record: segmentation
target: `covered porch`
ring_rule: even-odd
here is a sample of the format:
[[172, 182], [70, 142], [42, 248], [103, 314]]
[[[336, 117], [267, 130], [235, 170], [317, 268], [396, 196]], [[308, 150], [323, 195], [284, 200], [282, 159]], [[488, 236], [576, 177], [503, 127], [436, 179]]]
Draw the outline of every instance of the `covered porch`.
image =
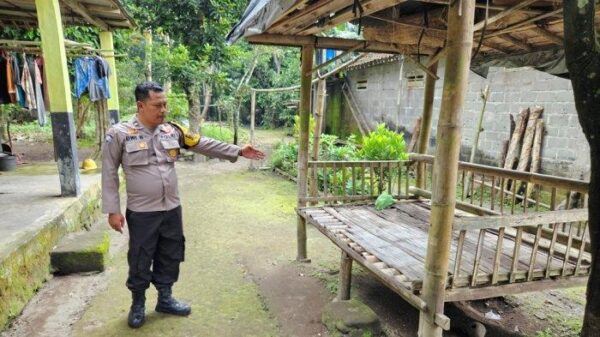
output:
[[[558, 3], [543, 1], [504, 1], [500, 4], [472, 0], [450, 1], [273, 1], [252, 1], [240, 23], [228, 35], [231, 42], [243, 36], [250, 43], [300, 47], [302, 52], [299, 155], [298, 160], [298, 261], [309, 261], [306, 246], [306, 222], [312, 224], [342, 250], [338, 300], [350, 299], [351, 270], [353, 261], [360, 263], [384, 283], [421, 311], [419, 336], [440, 336], [451, 324], [444, 314], [444, 302], [486, 298], [547, 288], [581, 285], [586, 281], [590, 268], [587, 201], [588, 183], [527, 172], [459, 162], [463, 108], [470, 67], [474, 64], [484, 65], [490, 62], [513, 62], [519, 66], [542, 67], [542, 63], [560, 61], [563, 40], [562, 7]], [[309, 161], [309, 117], [311, 113], [311, 84], [314, 48], [328, 48], [354, 52], [400, 53], [426, 73], [425, 97], [417, 155], [413, 153], [407, 161], [335, 162]], [[446, 63], [441, 107], [438, 121], [435, 156], [426, 156], [430, 135], [437, 62], [443, 59]], [[353, 21], [363, 28], [362, 41], [317, 35], [339, 24]], [[376, 211], [372, 203], [384, 191], [399, 200], [391, 209]], [[531, 56], [544, 54], [546, 59]], [[575, 197], [582, 202], [571, 203]]]

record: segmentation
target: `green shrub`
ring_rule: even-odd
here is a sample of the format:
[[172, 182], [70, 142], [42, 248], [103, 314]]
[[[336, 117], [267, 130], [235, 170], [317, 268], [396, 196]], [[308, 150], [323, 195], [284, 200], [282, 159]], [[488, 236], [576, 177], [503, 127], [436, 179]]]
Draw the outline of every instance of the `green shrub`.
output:
[[379, 124], [376, 130], [363, 138], [363, 146], [359, 153], [359, 157], [366, 160], [405, 160], [409, 158], [406, 152], [406, 145], [404, 139], [403, 134], [399, 134], [386, 128], [385, 124]]
[[185, 94], [178, 94], [173, 92], [168, 94], [167, 99], [168, 103], [169, 117], [170, 119], [181, 123], [182, 122], [187, 121], [188, 117], [189, 106], [186, 98]]
[[298, 148], [298, 144], [295, 142], [282, 142], [277, 144], [271, 158], [272, 165], [288, 173], [293, 176], [297, 176], [297, 168]]

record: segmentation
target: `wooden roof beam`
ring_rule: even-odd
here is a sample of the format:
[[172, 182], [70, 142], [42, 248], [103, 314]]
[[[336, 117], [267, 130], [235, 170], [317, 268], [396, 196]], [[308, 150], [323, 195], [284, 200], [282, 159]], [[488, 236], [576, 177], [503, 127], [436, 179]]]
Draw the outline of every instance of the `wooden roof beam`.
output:
[[531, 52], [534, 48], [529, 44], [526, 43], [507, 34], [500, 36], [499, 37], [520, 48], [526, 50], [524, 51]]
[[[536, 21], [542, 20], [554, 15], [555, 14], [562, 13], [563, 9], [561, 8], [538, 16], [527, 19], [509, 26], [503, 29], [487, 33], [486, 34], [485, 38], [490, 38], [513, 32], [522, 31], [537, 27]], [[555, 22], [560, 22], [563, 20], [561, 19]]]
[[[393, 54], [414, 54], [416, 50], [415, 46], [401, 45], [391, 43], [387, 43], [375, 41], [366, 41], [351, 39], [345, 39], [329, 37], [304, 36], [272, 34], [262, 34], [250, 36], [245, 38], [249, 43], [256, 44], [275, 45], [293, 47], [300, 47], [304, 45], [312, 45], [316, 48], [323, 48], [341, 50], [347, 50], [352, 49], [360, 43], [365, 45], [354, 50], [358, 52], [371, 52]], [[423, 53], [433, 53], [433, 50], [429, 50], [421, 48]]]
[[474, 31], [478, 31], [483, 29], [484, 25], [491, 25], [500, 20], [511, 15], [532, 4], [539, 0], [525, 0], [509, 8], [508, 8], [501, 12], [496, 14], [493, 16], [488, 18], [486, 24], [486, 20], [480, 21], [474, 25]]
[[543, 28], [537, 27], [532, 28], [532, 29], [536, 34], [540, 35], [551, 42], [560, 46], [564, 46], [564, 39], [554, 34]]
[[[449, 5], [449, 1], [447, 0], [417, 0], [420, 2], [424, 3], [428, 3], [444, 5]], [[490, 5], [488, 8], [491, 10], [496, 11], [502, 11], [506, 10], [510, 8], [509, 6], [494, 5]], [[522, 12], [532, 14], [542, 14], [545, 12], [538, 10], [537, 10], [525, 8], [520, 11]], [[479, 3], [475, 5], [478, 8], [486, 8], [486, 5], [482, 3]]]
[[286, 33], [290, 30], [299, 27], [305, 27], [315, 22], [320, 18], [326, 16], [335, 11], [348, 5], [349, 0], [337, 0], [325, 1], [321, 0], [313, 3], [289, 17], [284, 18], [270, 27], [267, 32], [272, 34], [275, 33]]
[[[315, 24], [308, 27], [301, 28], [300, 30], [295, 30], [291, 33], [298, 33], [302, 35], [313, 35], [331, 28], [342, 23], [348, 22], [354, 19], [359, 19], [354, 14], [352, 10], [352, 6], [348, 6], [337, 13], [332, 17], [322, 26]], [[361, 2], [364, 11], [362, 15], [365, 16], [375, 13], [379, 11], [409, 1], [407, 0], [367, 0]]]
[[105, 22], [97, 18], [95, 18], [89, 13], [88, 9], [78, 2], [74, 0], [61, 0], [61, 2], [78, 14], [84, 18], [87, 22], [100, 28], [103, 30], [110, 30], [109, 25]]

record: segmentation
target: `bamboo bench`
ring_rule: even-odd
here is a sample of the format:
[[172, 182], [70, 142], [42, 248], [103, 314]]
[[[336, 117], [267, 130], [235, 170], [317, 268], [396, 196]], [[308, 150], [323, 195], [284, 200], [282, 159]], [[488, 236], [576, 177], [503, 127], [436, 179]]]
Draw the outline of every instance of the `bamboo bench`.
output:
[[[587, 182], [544, 175], [527, 173], [461, 162], [459, 168], [458, 194], [449, 259], [449, 272], [444, 301], [457, 301], [479, 299], [550, 288], [584, 285], [590, 272], [591, 259], [587, 225]], [[297, 209], [299, 216], [319, 230], [342, 250], [338, 299], [349, 299], [352, 261], [358, 262], [417, 309], [424, 310], [426, 305], [421, 297], [421, 287], [424, 279], [429, 229], [431, 172], [433, 161], [432, 156], [413, 155], [406, 161], [309, 162], [309, 195], [303, 201], [311, 205]], [[393, 207], [380, 211], [374, 208], [372, 201], [384, 190], [399, 200]], [[447, 316], [437, 315], [438, 325], [448, 327]], [[420, 174], [420, 188], [413, 186]]]

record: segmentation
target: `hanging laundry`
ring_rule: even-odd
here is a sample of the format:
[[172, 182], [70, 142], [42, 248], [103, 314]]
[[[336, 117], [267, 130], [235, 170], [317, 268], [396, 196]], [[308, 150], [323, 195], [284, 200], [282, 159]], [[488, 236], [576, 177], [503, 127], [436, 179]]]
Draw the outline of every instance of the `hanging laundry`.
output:
[[6, 57], [6, 66], [7, 86], [11, 104], [12, 103], [17, 103], [17, 97], [16, 86], [14, 82], [14, 77], [12, 71], [13, 71], [12, 64], [12, 58], [9, 54]]
[[16, 87], [16, 96], [17, 102], [21, 107], [25, 107], [25, 94], [23, 88], [21, 84], [21, 76], [18, 58], [16, 54], [13, 53], [11, 56], [11, 64], [12, 68], [13, 82]]
[[92, 70], [90, 73], [90, 81], [88, 86], [90, 99], [93, 102], [103, 99], [107, 99], [110, 98], [110, 93], [108, 85], [108, 77], [110, 74], [110, 69], [107, 62], [103, 58], [96, 56], [93, 60], [94, 63], [89, 65], [90, 69]]
[[37, 109], [35, 98], [35, 91], [32, 77], [25, 54], [23, 54], [23, 69], [21, 77], [21, 86], [23, 87], [25, 94], [25, 105], [24, 107], [30, 110]]
[[4, 52], [0, 57], [0, 104], [6, 104], [11, 103], [11, 99], [9, 94], [7, 76], [7, 57], [6, 59]]
[[49, 95], [48, 90], [47, 79], [46, 77], [44, 60], [42, 56], [38, 56], [35, 61], [37, 65], [40, 72], [41, 78], [43, 82], [41, 86], [42, 86], [42, 91], [44, 99], [44, 103], [47, 110], [50, 106]]
[[106, 99], [110, 98], [110, 92], [108, 78], [111, 74], [111, 70], [106, 60], [98, 56], [93, 57], [86, 57], [75, 59], [75, 94], [78, 99], [87, 90], [89, 94], [90, 101], [95, 102], [102, 99]]
[[43, 85], [42, 75], [36, 62], [34, 60], [31, 65], [34, 71], [34, 82], [36, 98], [36, 102], [38, 122], [40, 126], [46, 125], [46, 111], [44, 99], [42, 92], [42, 83]]
[[83, 58], [79, 58], [74, 61], [75, 67], [75, 94], [77, 98], [80, 98], [83, 93], [87, 90], [90, 82], [90, 58], [87, 57]]

